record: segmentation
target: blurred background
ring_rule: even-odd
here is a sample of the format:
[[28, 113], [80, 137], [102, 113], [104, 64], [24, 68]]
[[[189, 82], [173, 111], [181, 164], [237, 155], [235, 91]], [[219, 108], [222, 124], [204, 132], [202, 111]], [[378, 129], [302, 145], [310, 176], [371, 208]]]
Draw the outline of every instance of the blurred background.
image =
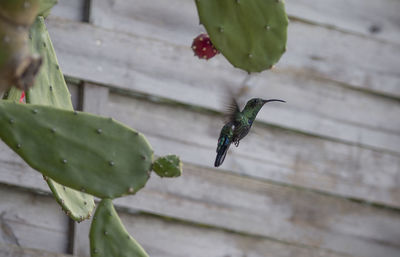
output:
[[[136, 195], [117, 199], [115, 204], [123, 222], [132, 235], [152, 257], [312, 257], [317, 256], [340, 257], [399, 257], [400, 251], [400, 0], [287, 0], [286, 7], [290, 19], [287, 51], [273, 70], [251, 75], [234, 68], [220, 55], [208, 61], [197, 59], [190, 48], [193, 38], [205, 31], [199, 23], [194, 0], [59, 0], [46, 22], [62, 69], [67, 79], [76, 109], [112, 117], [146, 134], [157, 155], [177, 153], [184, 162], [184, 173], [180, 178], [162, 179], [153, 175], [144, 189]], [[49, 189], [39, 173], [32, 170], [0, 141], [0, 256], [89, 256], [88, 221], [78, 224], [70, 221], [49, 193]], [[261, 110], [249, 135], [237, 147], [232, 147], [220, 169], [213, 167], [218, 136], [223, 123], [222, 113], [228, 90], [237, 91], [244, 88], [238, 102], [242, 105], [252, 97], [285, 99], [287, 104], [269, 103]]]

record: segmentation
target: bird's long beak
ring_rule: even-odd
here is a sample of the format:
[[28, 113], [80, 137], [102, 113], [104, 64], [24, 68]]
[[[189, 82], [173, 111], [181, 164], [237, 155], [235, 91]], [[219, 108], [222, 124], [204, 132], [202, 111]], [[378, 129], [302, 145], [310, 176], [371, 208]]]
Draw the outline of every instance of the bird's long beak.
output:
[[282, 102], [286, 103], [286, 101], [278, 99], [269, 99], [267, 100], [263, 100], [263, 102], [264, 104], [268, 102], [279, 101], [277, 102]]

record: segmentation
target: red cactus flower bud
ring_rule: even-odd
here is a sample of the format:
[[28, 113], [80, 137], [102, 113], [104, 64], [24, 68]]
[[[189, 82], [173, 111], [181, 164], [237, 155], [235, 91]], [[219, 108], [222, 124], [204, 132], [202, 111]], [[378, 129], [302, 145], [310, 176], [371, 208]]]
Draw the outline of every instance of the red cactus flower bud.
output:
[[195, 55], [202, 59], [206, 59], [207, 60], [213, 57], [220, 52], [213, 46], [213, 45], [208, 35], [204, 33], [199, 35], [193, 40], [192, 47], [191, 47], [194, 52]]

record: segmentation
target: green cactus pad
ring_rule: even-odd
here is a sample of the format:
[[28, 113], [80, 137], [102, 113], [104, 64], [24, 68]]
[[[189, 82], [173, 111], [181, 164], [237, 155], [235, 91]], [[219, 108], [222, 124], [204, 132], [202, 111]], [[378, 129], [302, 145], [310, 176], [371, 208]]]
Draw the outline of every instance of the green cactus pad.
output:
[[11, 88], [4, 94], [3, 99], [17, 101], [19, 101], [21, 97], [22, 93], [22, 91], [14, 87]]
[[249, 72], [259, 72], [270, 68], [279, 61], [286, 48], [288, 19], [286, 14], [283, 0], [196, 0], [196, 3], [201, 24], [204, 25], [214, 45], [228, 60], [235, 67], [243, 69]]
[[26, 103], [48, 105], [72, 110], [71, 97], [65, 82], [63, 74], [59, 66], [57, 58], [49, 35], [45, 25], [43, 17], [38, 17], [32, 26], [30, 32], [31, 38], [29, 43], [31, 51], [38, 54], [42, 57], [42, 67], [37, 76], [33, 87], [26, 92]]
[[[48, 105], [69, 110], [73, 110], [69, 92], [58, 64], [54, 49], [42, 17], [38, 17], [30, 30], [30, 40], [29, 44], [32, 52], [39, 53], [43, 60], [42, 68], [38, 74], [33, 88], [26, 92], [26, 103]], [[46, 177], [46, 181], [54, 196], [66, 214], [76, 221], [81, 221], [89, 217], [95, 206], [93, 196], [72, 189], [59, 184], [53, 180]], [[42, 3], [47, 1], [40, 1]]]
[[46, 177], [44, 177], [50, 188], [56, 200], [61, 206], [64, 212], [71, 218], [76, 221], [80, 222], [90, 217], [93, 210], [95, 206], [94, 200], [92, 196], [72, 189], [62, 185]]
[[90, 247], [91, 257], [109, 257], [114, 256], [145, 257], [149, 257], [142, 247], [132, 238], [126, 230], [116, 212], [110, 199], [104, 199], [99, 203], [92, 222], [89, 235], [90, 241]]
[[167, 156], [161, 157], [156, 160], [153, 164], [153, 169], [156, 173], [158, 175], [161, 177], [177, 177], [181, 175], [182, 173], [182, 163], [177, 155], [169, 155]]
[[50, 13], [52, 7], [56, 4], [57, 4], [58, 0], [40, 0], [39, 5], [39, 13], [38, 15], [45, 17], [47, 17]]
[[86, 113], [76, 112], [41, 105], [21, 104], [4, 100], [0, 102], [0, 138], [32, 167], [45, 175], [66, 186], [89, 193], [101, 198], [113, 198], [134, 193], [143, 187], [148, 180], [153, 161], [153, 151], [146, 138], [137, 132], [112, 119]]

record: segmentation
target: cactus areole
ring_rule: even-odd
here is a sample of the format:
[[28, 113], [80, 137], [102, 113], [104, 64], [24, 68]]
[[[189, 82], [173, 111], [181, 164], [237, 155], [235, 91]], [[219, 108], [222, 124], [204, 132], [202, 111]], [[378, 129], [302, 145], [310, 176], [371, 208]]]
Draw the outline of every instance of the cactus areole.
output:
[[272, 67], [280, 58], [286, 50], [287, 32], [288, 21], [283, 0], [196, 0], [196, 3], [201, 24], [203, 24], [214, 45], [218, 51], [222, 53], [233, 66], [240, 68], [249, 72], [259, 72]]
[[208, 35], [204, 33], [198, 35], [193, 41], [192, 45], [192, 49], [195, 55], [202, 59], [206, 59], [207, 60], [213, 57], [217, 54], [219, 53], [212, 43]]

